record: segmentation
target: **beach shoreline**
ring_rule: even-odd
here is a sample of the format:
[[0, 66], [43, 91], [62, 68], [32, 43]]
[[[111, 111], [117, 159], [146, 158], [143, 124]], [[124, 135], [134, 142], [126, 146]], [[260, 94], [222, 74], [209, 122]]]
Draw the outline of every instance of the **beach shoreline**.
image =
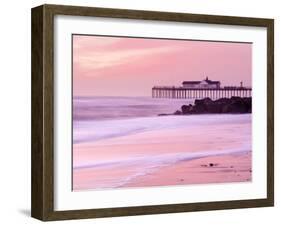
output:
[[184, 161], [177, 164], [164, 167], [143, 177], [138, 177], [134, 179], [119, 188], [134, 187], [160, 186], [190, 185], [202, 184], [223, 183], [247, 182], [251, 182], [252, 178], [251, 157], [251, 151], [248, 152], [235, 154], [217, 156], [205, 157], [189, 161]]
[[[169, 116], [165, 117], [155, 117], [128, 119], [121, 119], [112, 121], [96, 122], [92, 125], [88, 123], [84, 124], [97, 130], [90, 130], [81, 125], [82, 132], [75, 134], [77, 138], [80, 136], [86, 138], [84, 142], [73, 143], [73, 187], [75, 191], [84, 190], [117, 188], [124, 187], [139, 187], [206, 183], [243, 182], [251, 180], [251, 156], [244, 153], [251, 153], [251, 114], [242, 114], [240, 115], [195, 115], [188, 117]], [[229, 172], [221, 172], [217, 169], [216, 164], [225, 167]], [[206, 165], [211, 163], [215, 164], [211, 167], [197, 167], [193, 164]], [[239, 177], [233, 171], [245, 170]], [[234, 169], [227, 169], [232, 163]], [[186, 168], [190, 169], [187, 174]], [[207, 171], [203, 174], [201, 170]], [[224, 166], [228, 161], [229, 164]]]

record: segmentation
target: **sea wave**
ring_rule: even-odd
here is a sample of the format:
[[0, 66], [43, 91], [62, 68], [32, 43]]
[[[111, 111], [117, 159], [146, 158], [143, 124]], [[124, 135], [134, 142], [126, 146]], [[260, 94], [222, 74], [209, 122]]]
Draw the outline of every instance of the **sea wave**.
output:
[[119, 137], [141, 133], [149, 131], [153, 131], [160, 130], [160, 131], [173, 129], [178, 128], [186, 128], [191, 130], [195, 127], [198, 128], [202, 125], [202, 130], [208, 128], [208, 125], [213, 125], [224, 124], [224, 125], [236, 123], [237, 125], [250, 122], [251, 118], [251, 114], [235, 115], [203, 115], [181, 116], [172, 116], [150, 117], [143, 117], [126, 119], [122, 119], [98, 121], [82, 121], [74, 123], [73, 136], [73, 143], [76, 144], [84, 142], [92, 142]]
[[95, 121], [102, 120], [113, 120], [123, 118], [147, 117], [154, 116], [163, 113], [172, 113], [179, 109], [184, 104], [190, 104], [195, 101], [192, 99], [165, 99], [146, 97], [73, 97], [73, 118], [74, 122], [80, 121], [95, 120]]
[[[74, 171], [86, 169], [99, 169], [112, 171], [113, 170], [118, 170], [122, 166], [123, 169], [127, 169], [129, 173], [127, 176], [123, 177], [122, 176], [118, 177], [108, 178], [105, 180], [101, 179], [95, 183], [95, 189], [108, 188], [116, 188], [121, 187], [125, 185], [134, 179], [138, 177], [147, 175], [162, 167], [167, 166], [181, 162], [188, 161], [208, 157], [227, 155], [232, 154], [230, 155], [245, 154], [252, 151], [251, 150], [250, 146], [245, 145], [244, 147], [239, 149], [217, 150], [212, 150], [196, 152], [182, 153], [165, 154], [157, 155], [151, 155], [147, 156], [124, 159], [121, 160], [103, 161], [90, 164], [77, 165], [73, 167]], [[129, 170], [131, 166], [134, 170]], [[109, 187], [108, 182], [110, 185]]]

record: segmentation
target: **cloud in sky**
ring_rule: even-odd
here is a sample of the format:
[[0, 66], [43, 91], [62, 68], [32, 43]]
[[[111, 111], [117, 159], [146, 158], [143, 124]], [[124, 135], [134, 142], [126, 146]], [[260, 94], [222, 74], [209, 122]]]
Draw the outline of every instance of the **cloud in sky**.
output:
[[152, 57], [161, 54], [170, 53], [173, 51], [180, 51], [173, 47], [166, 46], [166, 47], [145, 48], [141, 49], [126, 49], [118, 51], [114, 51], [108, 52], [110, 51], [99, 50], [91, 52], [88, 51], [78, 56], [74, 60], [74, 64], [82, 68], [86, 71], [96, 72], [97, 73], [86, 74], [92, 76], [98, 76], [97, 71], [101, 70], [105, 70], [113, 67], [120, 66], [125, 66], [133, 61], [137, 62], [148, 57]]
[[73, 38], [73, 73], [74, 95], [125, 96], [145, 96], [150, 95], [152, 85], [180, 85], [183, 80], [200, 80], [207, 76], [212, 79], [216, 80], [220, 80], [227, 85], [238, 85], [240, 81], [244, 81], [244, 84], [251, 85], [251, 44], [193, 41], [166, 40], [160, 39], [128, 38], [97, 36], [84, 36], [75, 35]]

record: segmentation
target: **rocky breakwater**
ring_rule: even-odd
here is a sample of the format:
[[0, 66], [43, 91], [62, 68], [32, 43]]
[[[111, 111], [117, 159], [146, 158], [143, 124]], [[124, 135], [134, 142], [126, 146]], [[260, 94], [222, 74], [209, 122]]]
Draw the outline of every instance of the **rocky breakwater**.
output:
[[234, 96], [230, 98], [221, 98], [213, 101], [210, 98], [198, 99], [195, 100], [194, 105], [182, 105], [181, 110], [176, 111], [174, 114], [177, 115], [201, 114], [234, 114], [251, 113], [252, 111], [252, 98], [250, 97], [236, 97]]

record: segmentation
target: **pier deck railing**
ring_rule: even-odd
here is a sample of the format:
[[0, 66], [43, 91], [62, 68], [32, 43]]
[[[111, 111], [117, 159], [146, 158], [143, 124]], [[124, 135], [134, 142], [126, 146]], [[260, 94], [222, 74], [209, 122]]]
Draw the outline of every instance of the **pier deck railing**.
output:
[[166, 86], [154, 86], [152, 89], [152, 97], [155, 98], [172, 98], [181, 99], [202, 98], [209, 97], [212, 99], [224, 98], [223, 97], [229, 98], [233, 96], [247, 97], [251, 97], [252, 93], [252, 88], [250, 87], [236, 87], [232, 86], [217, 88], [188, 88], [184, 87]]

